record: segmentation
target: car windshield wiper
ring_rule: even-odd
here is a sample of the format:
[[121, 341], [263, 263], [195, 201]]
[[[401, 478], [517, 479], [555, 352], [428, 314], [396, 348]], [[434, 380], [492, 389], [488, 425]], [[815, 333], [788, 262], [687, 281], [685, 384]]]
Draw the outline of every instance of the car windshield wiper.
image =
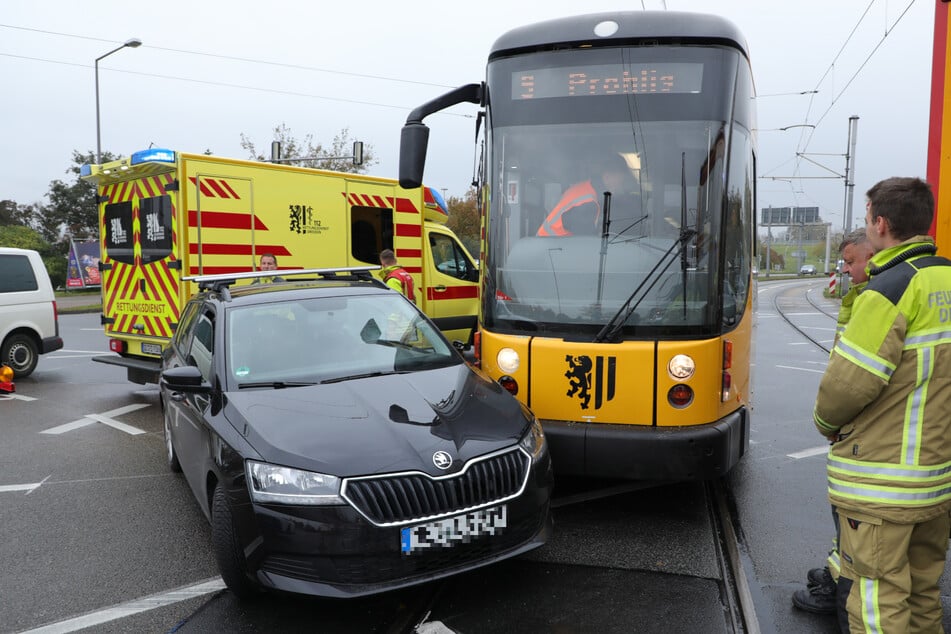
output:
[[331, 378], [320, 381], [321, 384], [333, 383], [352, 380], [396, 374], [403, 374], [411, 372], [407, 370], [402, 371], [376, 371], [363, 373]]
[[421, 349], [410, 344], [401, 341], [385, 339], [378, 339], [372, 342], [372, 343], [383, 346], [391, 347], [400, 348], [408, 350], [421, 351]]
[[271, 387], [269, 388], [278, 389], [293, 387], [310, 386], [318, 384], [319, 383], [312, 381], [261, 381], [263, 382], [244, 383], [238, 384], [238, 389]]

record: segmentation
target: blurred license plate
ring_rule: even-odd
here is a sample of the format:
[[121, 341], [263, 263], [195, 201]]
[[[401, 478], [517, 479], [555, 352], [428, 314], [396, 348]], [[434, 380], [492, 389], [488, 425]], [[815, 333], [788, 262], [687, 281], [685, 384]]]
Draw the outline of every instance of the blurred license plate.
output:
[[433, 548], [451, 547], [459, 543], [468, 543], [474, 538], [483, 536], [500, 534], [506, 526], [507, 510], [505, 504], [501, 506], [475, 511], [462, 515], [443, 519], [416, 526], [401, 529], [401, 551], [406, 554], [410, 554]]
[[158, 355], [160, 356], [162, 352], [162, 347], [160, 344], [146, 343], [142, 343], [141, 346], [142, 352], [146, 354]]

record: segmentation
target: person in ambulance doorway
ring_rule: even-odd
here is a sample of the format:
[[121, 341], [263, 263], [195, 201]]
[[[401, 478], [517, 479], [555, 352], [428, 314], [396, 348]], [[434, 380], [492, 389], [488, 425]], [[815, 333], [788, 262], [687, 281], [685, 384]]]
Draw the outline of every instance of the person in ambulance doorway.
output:
[[[276, 256], [271, 253], [265, 253], [260, 256], [259, 267], [257, 268], [261, 271], [277, 271], [277, 263]], [[285, 282], [284, 278], [276, 275], [269, 277], [254, 278], [251, 284]]]
[[612, 220], [618, 219], [618, 211], [624, 219], [634, 214], [634, 208], [640, 209], [640, 196], [632, 193], [635, 188], [632, 172], [625, 161], [617, 154], [611, 154], [607, 159], [594, 163], [595, 167], [591, 178], [574, 184], [566, 190], [536, 232], [537, 236], [599, 235], [602, 230], [602, 206], [604, 202], [604, 194], [608, 192], [612, 193]]
[[412, 302], [416, 303], [413, 279], [409, 273], [399, 265], [393, 249], [385, 249], [380, 254], [380, 262], [383, 268], [381, 272], [381, 276], [384, 282], [392, 289], [402, 293]]
[[942, 593], [938, 583], [944, 569], [951, 523], [951, 425], [951, 340], [947, 335], [951, 260], [937, 256], [933, 238], [927, 235], [934, 216], [934, 198], [930, 185], [917, 178], [892, 177], [876, 184], [867, 193], [866, 233], [876, 254], [869, 261], [869, 283], [854, 301], [850, 321], [832, 349], [828, 366], [821, 380], [814, 408], [814, 427], [831, 442], [827, 462], [828, 496], [837, 514], [840, 573], [837, 584], [837, 616], [842, 632], [942, 632]]

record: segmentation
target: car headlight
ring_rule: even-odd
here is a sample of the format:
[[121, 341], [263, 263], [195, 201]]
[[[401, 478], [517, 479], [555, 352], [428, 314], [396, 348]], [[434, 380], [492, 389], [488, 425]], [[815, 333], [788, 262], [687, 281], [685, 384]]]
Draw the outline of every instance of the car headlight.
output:
[[532, 457], [533, 462], [538, 460], [545, 448], [545, 435], [541, 424], [537, 418], [533, 416], [531, 425], [528, 431], [519, 442], [519, 446]]
[[339, 495], [340, 479], [334, 476], [280, 466], [250, 460], [245, 462], [252, 500], [256, 502], [266, 502], [302, 505], [335, 505], [344, 503]]

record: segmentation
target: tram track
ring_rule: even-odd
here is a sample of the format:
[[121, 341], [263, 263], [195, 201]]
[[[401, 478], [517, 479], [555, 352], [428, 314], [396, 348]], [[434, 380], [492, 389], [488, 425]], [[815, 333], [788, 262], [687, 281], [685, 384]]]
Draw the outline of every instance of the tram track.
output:
[[[708, 524], [712, 532], [713, 549], [716, 559], [716, 567], [719, 572], [718, 584], [724, 619], [724, 631], [736, 634], [759, 634], [760, 628], [744, 564], [743, 548], [734, 511], [735, 507], [726, 478], [718, 478], [702, 482], [703, 501], [705, 505]], [[666, 481], [633, 481], [625, 482], [555, 497], [552, 501], [552, 508], [556, 510], [569, 506], [622, 495], [642, 490], [673, 485], [677, 483]]]
[[[775, 311], [787, 324], [806, 339], [829, 355], [831, 349], [823, 343], [812, 336], [791, 319], [790, 315], [781, 307], [780, 302], [784, 293], [780, 292], [773, 295], [772, 300]], [[803, 295], [808, 303], [814, 308], [832, 319], [836, 319], [836, 315], [832, 314], [819, 305], [811, 298], [807, 289]], [[802, 287], [797, 285], [790, 290], [795, 290]], [[788, 289], [783, 289], [784, 292]]]

